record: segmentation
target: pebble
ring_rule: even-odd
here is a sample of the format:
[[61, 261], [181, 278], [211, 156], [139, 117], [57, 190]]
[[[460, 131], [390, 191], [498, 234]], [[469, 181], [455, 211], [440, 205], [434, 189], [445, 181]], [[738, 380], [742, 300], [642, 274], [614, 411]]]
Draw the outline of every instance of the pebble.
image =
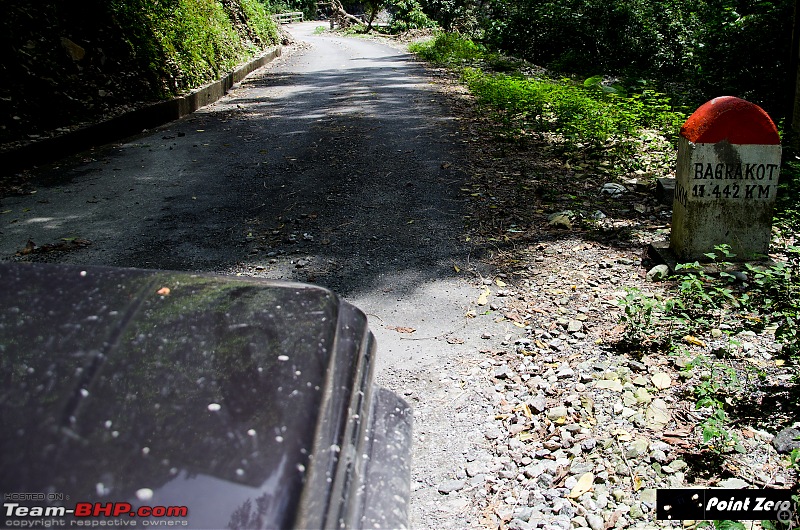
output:
[[444, 494], [449, 494], [453, 492], [458, 491], [464, 488], [467, 483], [463, 480], [454, 479], [446, 481], [440, 484], [437, 489], [439, 493]]
[[586, 517], [586, 521], [588, 522], [589, 526], [592, 530], [605, 530], [605, 521], [603, 517], [599, 515], [595, 514], [588, 514]]
[[772, 445], [778, 453], [789, 453], [795, 449], [800, 449], [800, 429], [794, 428], [786, 428], [779, 432], [772, 441]]
[[[585, 241], [571, 246], [551, 242], [536, 251], [555, 258], [541, 260], [554, 265], [534, 279], [518, 281], [520, 292], [508, 290], [503, 311], [513, 311], [526, 321], [526, 328], [507, 326], [484, 334], [492, 353], [468, 369], [470, 375], [461, 379], [456, 395], [482, 391], [487, 398], [486, 419], [477, 424], [476, 454], [492, 453], [488, 457], [467, 455], [445, 479], [432, 483], [443, 501], [463, 497], [475, 499], [474, 514], [492, 505], [490, 526], [523, 529], [605, 529], [610, 517], [620, 514], [613, 528], [654, 529], [656, 488], [692, 488], [692, 468], [680, 455], [694, 454], [701, 441], [698, 428], [703, 413], [687, 406], [685, 393], [702, 378], [714, 378], [707, 365], [692, 371], [682, 370], [704, 347], [686, 344], [687, 355], [671, 357], [656, 355], [635, 356], [612, 349], [606, 339], [618, 321], [617, 297], [625, 296], [622, 286], [633, 284], [647, 290], [645, 280], [632, 272], [640, 261], [611, 255], [584, 268], [558, 268], [572, 253], [581, 254]], [[780, 467], [784, 439], [793, 442], [794, 430], [775, 435], [749, 427], [749, 434], [739, 437], [748, 452], [735, 456], [744, 476], [761, 482], [764, 468], [772, 470], [765, 478], [782, 487], [792, 486], [795, 476]], [[762, 362], [764, 354], [774, 355], [780, 350], [765, 348], [763, 335], [737, 332], [738, 354]], [[717, 341], [703, 334], [709, 356], [714, 347], [730, 347], [723, 338], [734, 329], [722, 321], [714, 328], [721, 331]], [[748, 485], [743, 479], [722, 477], [714, 486], [739, 488]], [[589, 473], [595, 478], [584, 491], [579, 479]], [[695, 429], [687, 435], [668, 435], [686, 425]]]
[[481, 462], [476, 461], [467, 463], [465, 470], [468, 477], [475, 477], [479, 475], [490, 473], [490, 469], [487, 463]]
[[718, 487], [722, 488], [731, 489], [744, 489], [749, 487], [750, 485], [748, 482], [738, 478], [729, 478], [719, 482]]
[[502, 437], [502, 431], [496, 425], [492, 424], [493, 425], [489, 425], [485, 432], [485, 437], [490, 440], [495, 440]]
[[635, 519], [639, 519], [644, 517], [644, 513], [639, 503], [633, 503], [630, 507], [628, 514], [631, 518]]
[[547, 410], [547, 418], [552, 421], [556, 421], [567, 416], [568, 415], [568, 411], [567, 407], [561, 406], [556, 406]]
[[538, 396], [532, 399], [531, 399], [529, 403], [531, 410], [540, 413], [544, 412], [546, 408], [546, 398], [542, 396]]
[[651, 282], [661, 281], [666, 278], [669, 274], [669, 268], [666, 264], [661, 264], [655, 266], [649, 270], [646, 274], [646, 279]]
[[625, 453], [626, 458], [630, 459], [637, 458], [641, 456], [647, 451], [648, 447], [648, 441], [644, 439], [640, 438], [632, 442]]
[[575, 373], [571, 368], [567, 366], [568, 367], [560, 368], [556, 373], [556, 377], [559, 379], [571, 378], [573, 377]]

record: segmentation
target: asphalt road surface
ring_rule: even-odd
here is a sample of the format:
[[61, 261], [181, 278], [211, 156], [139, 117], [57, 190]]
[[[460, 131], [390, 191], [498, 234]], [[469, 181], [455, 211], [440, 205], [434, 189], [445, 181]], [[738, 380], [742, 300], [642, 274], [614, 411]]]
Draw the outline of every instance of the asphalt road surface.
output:
[[[291, 30], [300, 44], [249, 77], [219, 102], [177, 122], [117, 144], [83, 154], [42, 172], [36, 194], [2, 199], [0, 211], [0, 258], [214, 272], [306, 281], [330, 288], [365, 311], [379, 343], [378, 381], [405, 396], [417, 410], [412, 527], [464, 525], [464, 519], [439, 520], [429, 513], [437, 501], [434, 481], [450, 476], [450, 453], [459, 453], [462, 444], [446, 406], [426, 412], [431, 400], [446, 401], [447, 390], [439, 383], [478, 349], [484, 328], [464, 316], [480, 293], [473, 276], [464, 275], [472, 260], [462, 225], [465, 210], [463, 162], [466, 156], [456, 120], [451, 116], [425, 70], [407, 54], [374, 41], [313, 34], [319, 23], [294, 24]], [[31, 240], [39, 247], [54, 245], [51, 250], [15, 257]]]

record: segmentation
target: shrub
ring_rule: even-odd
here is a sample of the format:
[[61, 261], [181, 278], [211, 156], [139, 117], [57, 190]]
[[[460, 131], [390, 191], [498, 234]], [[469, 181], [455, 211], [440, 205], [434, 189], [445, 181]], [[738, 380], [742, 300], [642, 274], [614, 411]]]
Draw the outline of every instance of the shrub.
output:
[[[224, 5], [216, 0], [170, 0], [164, 3], [151, 0], [115, 0], [110, 3], [110, 11], [118, 22], [126, 40], [137, 53], [141, 68], [160, 80], [159, 96], [168, 97], [210, 81], [252, 56], [258, 49], [277, 43], [277, 32], [263, 5], [256, 0], [228, 0]], [[243, 34], [237, 33], [237, 28], [243, 30]]]
[[441, 32], [436, 35], [434, 39], [419, 43], [413, 43], [408, 47], [412, 52], [417, 54], [422, 58], [429, 61], [440, 64], [458, 64], [466, 62], [474, 62], [485, 57], [485, 49], [471, 40], [462, 37], [454, 33]]
[[389, 0], [387, 7], [391, 15], [391, 31], [395, 33], [415, 29], [433, 28], [437, 24], [423, 12], [422, 8], [417, 0]]
[[715, 96], [733, 94], [761, 105], [774, 117], [780, 118], [785, 112], [784, 96], [791, 42], [794, 2], [787, 0], [748, 2], [741, 0], [627, 0], [616, 2], [600, 0], [489, 0], [485, 28], [486, 41], [490, 46], [552, 69], [588, 75], [598, 71], [629, 76], [642, 76], [678, 86], [693, 107]]

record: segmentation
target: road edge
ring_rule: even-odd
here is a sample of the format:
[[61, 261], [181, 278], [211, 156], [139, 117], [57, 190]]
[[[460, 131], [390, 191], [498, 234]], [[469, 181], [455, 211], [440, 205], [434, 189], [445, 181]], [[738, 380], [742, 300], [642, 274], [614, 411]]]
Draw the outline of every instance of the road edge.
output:
[[103, 121], [87, 125], [60, 135], [44, 139], [5, 151], [0, 152], [0, 165], [3, 169], [3, 173], [10, 173], [35, 166], [45, 164], [99, 145], [103, 145], [179, 119], [219, 100], [237, 83], [241, 81], [254, 71], [281, 56], [283, 47], [278, 46], [238, 67], [216, 81], [196, 89], [185, 95], [168, 100], [146, 105]]

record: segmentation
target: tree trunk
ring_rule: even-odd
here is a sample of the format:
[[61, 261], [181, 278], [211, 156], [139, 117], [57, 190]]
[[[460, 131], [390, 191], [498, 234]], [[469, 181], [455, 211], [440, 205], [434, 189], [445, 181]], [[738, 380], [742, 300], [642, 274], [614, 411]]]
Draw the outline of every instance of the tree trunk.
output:
[[787, 121], [791, 124], [787, 131], [789, 137], [787, 142], [792, 148], [796, 150], [800, 149], [800, 62], [798, 58], [800, 55], [800, 0], [796, 0], [795, 4], [793, 28], [792, 45], [789, 66], [789, 85], [788, 102], [790, 106], [787, 115]]
[[358, 25], [363, 23], [360, 19], [346, 12], [339, 0], [331, 0], [332, 18], [338, 19], [340, 27], [347, 28], [352, 23]]

